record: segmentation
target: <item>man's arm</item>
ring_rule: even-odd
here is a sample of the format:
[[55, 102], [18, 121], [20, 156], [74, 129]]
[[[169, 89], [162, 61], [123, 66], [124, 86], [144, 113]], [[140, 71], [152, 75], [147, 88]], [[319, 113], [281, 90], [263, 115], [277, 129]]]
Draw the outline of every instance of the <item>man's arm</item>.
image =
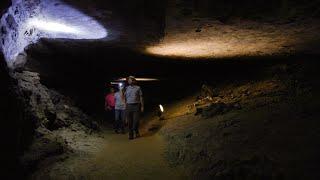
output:
[[142, 96], [140, 97], [141, 101], [141, 112], [144, 112], [144, 101]]
[[141, 108], [141, 112], [144, 112], [144, 102], [143, 95], [141, 90], [141, 88], [139, 92], [140, 98]]

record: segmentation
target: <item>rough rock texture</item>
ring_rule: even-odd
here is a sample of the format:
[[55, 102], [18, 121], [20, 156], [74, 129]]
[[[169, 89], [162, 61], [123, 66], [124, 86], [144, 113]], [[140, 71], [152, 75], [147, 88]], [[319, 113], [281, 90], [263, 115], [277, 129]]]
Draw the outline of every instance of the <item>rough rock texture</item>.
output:
[[208, 118], [212, 117], [216, 115], [225, 113], [233, 109], [233, 106], [232, 105], [228, 105], [223, 103], [214, 103], [216, 104], [211, 104], [211, 105], [205, 108], [203, 108], [202, 113], [202, 117], [207, 118]]
[[10, 5], [11, 4], [11, 0], [2, 0], [0, 3], [0, 15], [2, 16]]
[[222, 20], [228, 20], [228, 18], [233, 16], [249, 18], [253, 19], [268, 18], [282, 17], [283, 18], [297, 18], [297, 14], [298, 15], [304, 14], [314, 16], [319, 16], [319, 12], [317, 11], [320, 0], [311, 0], [307, 2], [303, 0], [271, 0], [267, 1], [263, 0], [242, 0], [244, 1], [230, 0], [227, 1], [223, 0], [218, 0], [214, 1], [208, 0], [171, 0], [172, 5], [178, 6], [180, 10], [179, 13], [186, 15], [190, 15], [207, 16], [216, 17]]
[[[38, 73], [24, 71], [11, 73], [13, 77], [17, 82], [16, 88], [22, 93], [21, 99], [24, 104], [24, 108], [31, 121], [32, 128], [30, 129], [35, 132], [28, 135], [33, 139], [26, 144], [27, 149], [23, 154], [20, 160], [21, 169], [26, 173], [29, 173], [37, 168], [38, 163], [45, 161], [57, 155], [61, 155], [67, 152], [71, 152], [72, 148], [68, 143], [67, 139], [72, 137], [71, 135], [64, 133], [65, 134], [58, 133], [63, 129], [69, 129], [72, 131], [78, 132], [81, 134], [89, 134], [93, 129], [97, 130], [99, 128], [97, 123], [90, 120], [90, 118], [79, 109], [75, 107], [73, 103], [67, 98], [55, 91], [47, 88], [40, 83], [40, 78]], [[20, 150], [26, 149], [24, 147]]]
[[30, 142], [32, 134], [32, 124], [29, 119], [24, 110], [23, 101], [18, 97], [22, 95], [20, 93], [16, 88], [16, 81], [9, 76], [9, 72], [6, 66], [4, 58], [0, 54], [0, 81], [1, 85], [0, 92], [0, 118], [2, 123], [0, 133], [1, 131], [1, 142], [3, 143], [2, 150], [1, 158], [6, 165], [1, 174], [0, 177], [12, 177], [15, 173], [18, 168], [18, 155], [21, 154], [21, 149], [26, 147], [26, 145]]
[[[186, 168], [194, 179], [319, 179], [319, 174], [316, 168], [319, 160], [319, 143], [317, 139], [320, 137], [319, 128], [319, 80], [313, 77], [318, 77], [317, 62], [302, 64], [275, 66], [269, 73], [273, 74], [272, 79], [257, 80], [247, 83], [233, 83], [219, 87], [219, 96], [213, 99], [218, 105], [209, 107], [208, 111], [214, 113], [205, 113], [206, 117], [190, 115], [185, 114], [169, 120], [160, 131], [168, 139], [167, 158], [172, 164]], [[223, 112], [224, 107], [235, 102], [239, 103], [242, 108]], [[181, 109], [188, 104], [185, 104], [179, 108]]]
[[128, 0], [119, 2], [111, 0], [108, 1], [100, 0], [94, 2], [85, 0], [79, 1], [69, 0], [71, 1], [51, 0], [33, 0], [29, 1], [23, 0], [14, 0], [11, 7], [7, 11], [1, 18], [0, 28], [1, 32], [0, 39], [1, 39], [0, 48], [4, 54], [9, 66], [13, 68], [19, 67], [23, 67], [27, 59], [25, 49], [28, 45], [36, 43], [42, 38], [57, 39], [69, 39], [78, 40], [82, 42], [85, 40], [89, 41], [98, 39], [104, 42], [113, 40], [118, 44], [134, 47], [138, 46], [136, 42], [145, 43], [157, 41], [164, 35], [165, 15], [165, 1], [158, 0], [151, 3], [145, 0], [133, 1]]
[[0, 77], [1, 86], [0, 93], [0, 116], [3, 123], [1, 131], [3, 137], [5, 137], [2, 142], [7, 145], [3, 148], [4, 154], [4, 159], [8, 166], [7, 174], [0, 175], [12, 177], [12, 174], [24, 176], [24, 173], [28, 173], [36, 167], [38, 163], [56, 155], [71, 151], [73, 146], [66, 141], [74, 136], [67, 133], [60, 133], [62, 129], [71, 129], [68, 131], [84, 135], [92, 133], [92, 129], [99, 129], [97, 123], [90, 120], [88, 116], [79, 109], [75, 107], [72, 101], [55, 91], [47, 88], [40, 83], [39, 74], [27, 71], [15, 72], [10, 72], [7, 68], [4, 59], [1, 60]]
[[1, 17], [1, 49], [4, 53], [9, 66], [14, 67], [19, 66], [23, 66], [26, 60], [26, 55], [23, 50], [29, 45], [37, 42], [41, 38], [56, 38], [79, 39], [101, 39], [107, 37], [107, 30], [92, 18], [64, 3], [58, 0], [51, 1], [45, 0], [34, 0], [30, 1], [16, 0], [8, 10], [6, 14]]
[[146, 52], [161, 56], [185, 59], [217, 59], [245, 57], [281, 56], [291, 54], [307, 53], [318, 54], [319, 40], [317, 33], [319, 30], [319, 0], [313, 0], [306, 2], [301, 0], [291, 1], [281, 1], [249, 0], [241, 1], [231, 0], [227, 1], [221, 0], [214, 1], [206, 0], [170, 0], [167, 7], [165, 35], [161, 42], [145, 48]]
[[31, 172], [35, 170], [38, 164], [39, 163], [46, 160], [62, 154], [68, 152], [69, 148], [62, 137], [55, 134], [48, 130], [43, 128], [41, 129], [37, 128], [36, 136], [32, 142], [32, 143], [23, 154], [20, 158], [19, 162], [20, 164], [22, 173], [27, 175]]
[[40, 78], [38, 73], [31, 72], [27, 71], [23, 71], [14, 73], [14, 78], [18, 80], [18, 88], [24, 93], [24, 98], [28, 104], [26, 108], [30, 110], [30, 114], [34, 114], [34, 122], [37, 127], [44, 127], [50, 130], [54, 130], [62, 127], [66, 127], [70, 126], [74, 122], [78, 123], [78, 121], [89, 128], [97, 128], [95, 122], [91, 122], [88, 116], [86, 115], [80, 110], [73, 105], [71, 101], [57, 92], [49, 89], [44, 86], [40, 83]]
[[[1, 50], [4, 54], [9, 66], [14, 66], [15, 58], [19, 56], [19, 53], [22, 53], [20, 60], [24, 60], [22, 62], [18, 62], [23, 64], [25, 60], [21, 57], [24, 57], [23, 53], [24, 49], [28, 44], [31, 39], [25, 34], [25, 31], [28, 31], [25, 26], [29, 17], [39, 14], [39, 8], [40, 1], [14, 1], [13, 5], [8, 9], [6, 14], [1, 17]], [[31, 33], [30, 36], [37, 35], [32, 33]]]
[[[76, 156], [78, 154], [87, 153], [100, 148], [102, 138], [95, 133], [93, 131], [78, 123], [74, 123], [67, 127], [63, 127], [53, 131], [51, 131], [43, 127], [36, 129], [35, 137], [32, 143], [26, 150], [19, 160], [21, 168], [21, 170], [26, 175], [30, 176], [33, 172], [51, 167], [51, 165], [64, 160], [72, 156]], [[94, 142], [96, 143], [92, 147], [87, 144]]]

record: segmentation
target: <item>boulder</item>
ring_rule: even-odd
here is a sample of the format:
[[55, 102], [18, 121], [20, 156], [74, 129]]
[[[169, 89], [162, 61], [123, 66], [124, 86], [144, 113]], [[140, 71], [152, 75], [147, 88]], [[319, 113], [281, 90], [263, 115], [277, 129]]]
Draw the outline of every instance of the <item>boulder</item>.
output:
[[20, 159], [20, 163], [22, 167], [24, 172], [28, 172], [34, 169], [38, 164], [41, 161], [48, 158], [63, 154], [63, 153], [68, 151], [68, 147], [64, 139], [51, 133], [45, 133], [42, 137], [36, 138], [28, 149]]
[[226, 113], [235, 108], [234, 105], [227, 104], [223, 103], [214, 103], [209, 106], [204, 108], [203, 108], [201, 113], [202, 117], [207, 118], [213, 117], [213, 116]]

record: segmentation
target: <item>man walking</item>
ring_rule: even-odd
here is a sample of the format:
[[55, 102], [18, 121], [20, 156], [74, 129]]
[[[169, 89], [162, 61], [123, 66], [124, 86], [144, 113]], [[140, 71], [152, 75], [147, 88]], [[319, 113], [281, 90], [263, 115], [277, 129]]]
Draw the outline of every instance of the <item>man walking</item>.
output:
[[125, 99], [124, 90], [121, 86], [119, 86], [119, 90], [114, 94], [115, 102], [115, 132], [118, 133], [119, 133], [119, 129], [121, 133], [124, 134], [124, 125], [126, 117], [125, 111], [126, 107]]
[[140, 119], [140, 112], [144, 112], [144, 108], [143, 97], [141, 89], [137, 84], [135, 77], [131, 76], [127, 78], [128, 86], [125, 93], [126, 105], [127, 118], [129, 127], [129, 138], [131, 141], [134, 137], [134, 132], [136, 138], [140, 137], [139, 131]]

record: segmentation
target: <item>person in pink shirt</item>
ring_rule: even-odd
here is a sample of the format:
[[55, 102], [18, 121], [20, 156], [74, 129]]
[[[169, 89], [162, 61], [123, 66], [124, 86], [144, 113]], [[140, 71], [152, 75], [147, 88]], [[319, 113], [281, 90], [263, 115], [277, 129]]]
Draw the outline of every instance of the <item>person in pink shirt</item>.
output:
[[115, 99], [114, 95], [115, 93], [115, 89], [112, 87], [111, 86], [109, 94], [106, 95], [105, 100], [105, 109], [106, 111], [110, 111], [114, 110], [115, 106]]
[[114, 87], [110, 87], [110, 91], [109, 92], [105, 97], [105, 110], [107, 114], [106, 115], [106, 120], [110, 122], [111, 123], [113, 123], [114, 119], [115, 107], [115, 96], [114, 98], [115, 91]]

